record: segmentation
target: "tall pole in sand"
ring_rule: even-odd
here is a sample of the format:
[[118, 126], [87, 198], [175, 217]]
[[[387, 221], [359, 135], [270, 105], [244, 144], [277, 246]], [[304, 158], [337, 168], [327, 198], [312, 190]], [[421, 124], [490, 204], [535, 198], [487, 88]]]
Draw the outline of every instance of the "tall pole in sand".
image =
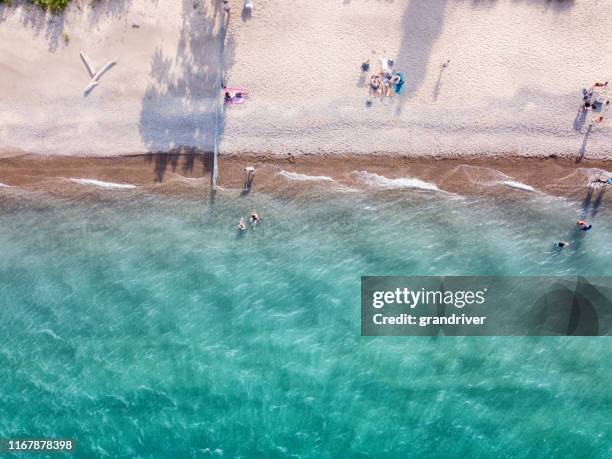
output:
[[219, 139], [220, 132], [219, 129], [219, 123], [221, 107], [221, 99], [219, 95], [219, 90], [223, 83], [224, 61], [225, 29], [225, 21], [229, 19], [229, 12], [223, 11], [220, 15], [220, 41], [219, 48], [217, 80], [215, 84], [215, 95], [216, 99], [215, 110], [214, 137], [214, 141], [213, 162], [211, 178], [211, 188], [213, 192], [216, 191], [216, 187], [218, 174], [218, 161]]

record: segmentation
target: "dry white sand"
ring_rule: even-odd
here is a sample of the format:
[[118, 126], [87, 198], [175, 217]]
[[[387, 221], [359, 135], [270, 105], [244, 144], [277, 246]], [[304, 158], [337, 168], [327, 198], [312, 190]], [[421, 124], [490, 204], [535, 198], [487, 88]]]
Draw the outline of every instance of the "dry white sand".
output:
[[[233, 0], [225, 46], [224, 63], [228, 85], [248, 88], [249, 102], [225, 111], [222, 118], [222, 152], [291, 153], [398, 153], [435, 155], [515, 153], [526, 155], [556, 155], [612, 158], [612, 123], [608, 120], [589, 129], [592, 118], [576, 118], [583, 88], [598, 80], [612, 80], [612, 1], [603, 0], [255, 0], [251, 18], [241, 13], [242, 0]], [[0, 150], [69, 154], [115, 154], [166, 150], [183, 145], [209, 149], [213, 144], [220, 5], [216, 0], [110, 0], [91, 10], [88, 2], [50, 21], [30, 7], [0, 8]], [[392, 99], [374, 99], [371, 107], [367, 107], [368, 89], [359, 65], [368, 58], [376, 71], [379, 57], [392, 58], [407, 77], [405, 93]], [[117, 56], [120, 64], [110, 70], [87, 98], [81, 93], [89, 80], [78, 51], [85, 50], [98, 66]], [[61, 30], [71, 35], [69, 44], [61, 42]], [[441, 71], [441, 64], [450, 59], [449, 67]]]
[[[218, 74], [220, 8], [215, 0], [111, 0], [77, 1], [61, 16], [46, 15], [38, 9], [23, 2], [13, 1], [17, 8], [0, 7], [0, 150], [6, 153], [18, 151], [59, 154], [108, 155], [152, 151], [163, 151], [182, 146], [212, 149], [213, 118], [218, 92], [215, 84]], [[78, 54], [83, 50], [99, 69], [109, 60], [118, 59], [118, 64], [101, 77], [100, 82], [86, 97], [83, 92], [91, 78]], [[70, 37], [67, 44], [62, 36], [63, 32]]]

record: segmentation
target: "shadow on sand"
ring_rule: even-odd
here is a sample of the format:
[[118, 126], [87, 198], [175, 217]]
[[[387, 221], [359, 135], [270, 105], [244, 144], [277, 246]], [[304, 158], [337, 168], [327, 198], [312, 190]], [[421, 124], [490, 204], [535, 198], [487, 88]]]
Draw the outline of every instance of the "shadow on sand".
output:
[[[125, 17], [131, 8], [133, 0], [98, 0], [93, 2], [90, 2], [91, 8], [88, 13], [88, 19], [91, 24], [97, 23], [100, 19], [109, 18], [116, 20]], [[156, 5], [159, 0], [150, 0], [151, 3]]]
[[[0, 25], [11, 16], [18, 15], [22, 25], [32, 30], [34, 37], [44, 36], [48, 44], [49, 51], [53, 52], [67, 44], [64, 38], [66, 16], [76, 8], [80, 10], [85, 10], [89, 24], [93, 27], [102, 20], [109, 18], [116, 20], [123, 18], [128, 14], [132, 6], [132, 0], [95, 0], [82, 5], [77, 2], [72, 2], [64, 12], [55, 14], [46, 11], [32, 4], [32, 0], [11, 0], [11, 6], [7, 6], [0, 0]], [[152, 4], [157, 4], [158, 0], [150, 0]]]
[[23, 27], [31, 29], [34, 37], [38, 39], [42, 34], [47, 42], [49, 51], [54, 52], [61, 46], [66, 44], [63, 38], [66, 13], [58, 14], [51, 14], [25, 0], [13, 0], [10, 7], [0, 1], [0, 25], [10, 17], [15, 15], [19, 15], [19, 20]]
[[[402, 98], [397, 110], [399, 114], [405, 103], [421, 86], [425, 78], [432, 48], [442, 32], [444, 15], [449, 0], [411, 0], [402, 18], [402, 30], [404, 30], [397, 58], [398, 64], [408, 72], [409, 76], [406, 82], [405, 89], [407, 97]], [[573, 6], [575, 0], [511, 0], [515, 3], [526, 3], [535, 7], [542, 7], [557, 12], [561, 12]], [[493, 8], [499, 0], [462, 0], [470, 2], [474, 8]], [[441, 69], [432, 97], [436, 100], [440, 91], [444, 68]], [[440, 56], [441, 60], [440, 65], [447, 59], [452, 59], [452, 56]]]
[[590, 124], [587, 129], [583, 138], [582, 144], [579, 150], [578, 155], [575, 161], [576, 163], [580, 163], [584, 158], [586, 153], [587, 148], [588, 140], [592, 132], [593, 126], [593, 124]]
[[582, 130], [586, 122], [587, 116], [587, 110], [582, 109], [578, 110], [578, 111], [574, 120], [573, 127], [576, 132], [582, 132]]
[[[513, 3], [525, 3], [534, 7], [543, 7], [547, 10], [551, 10], [554, 12], [561, 12], [571, 8], [575, 4], [575, 0], [512, 0]], [[468, 0], [474, 7], [485, 8], [493, 7], [500, 0]]]
[[165, 170], [169, 167], [176, 168], [177, 154], [180, 158], [187, 151], [187, 159], [200, 155], [204, 165], [209, 164], [215, 141], [215, 130], [222, 134], [224, 116], [222, 112], [216, 127], [215, 113], [220, 96], [221, 70], [229, 68], [233, 59], [234, 45], [225, 35], [226, 27], [220, 27], [221, 21], [227, 21], [227, 15], [222, 11], [222, 2], [212, 2], [209, 8], [199, 4], [195, 9], [193, 0], [182, 0], [183, 21], [177, 48], [166, 53], [163, 45], [159, 45], [152, 59], [150, 72], [153, 82], [148, 88], [143, 99], [139, 124], [140, 136], [151, 155], [147, 156], [154, 164], [154, 174], [157, 181], [163, 181]]
[[212, 170], [213, 162], [213, 152], [202, 152], [192, 148], [180, 148], [175, 150], [159, 153], [150, 153], [145, 156], [145, 160], [152, 164], [156, 182], [162, 183], [169, 168], [173, 172], [180, 170], [181, 174], [188, 175], [193, 174], [197, 166], [200, 170], [201, 176], [208, 176]]
[[[409, 97], [420, 88], [426, 75], [427, 66], [430, 59], [431, 49], [441, 33], [444, 14], [448, 0], [411, 0], [402, 19], [402, 29], [404, 33], [401, 42], [397, 59], [400, 65], [410, 73], [406, 81], [405, 88], [406, 95]], [[400, 98], [400, 111], [407, 98]]]
[[243, 22], [245, 22], [249, 21], [252, 17], [252, 9], [250, 8], [243, 8], [241, 14], [241, 18]]

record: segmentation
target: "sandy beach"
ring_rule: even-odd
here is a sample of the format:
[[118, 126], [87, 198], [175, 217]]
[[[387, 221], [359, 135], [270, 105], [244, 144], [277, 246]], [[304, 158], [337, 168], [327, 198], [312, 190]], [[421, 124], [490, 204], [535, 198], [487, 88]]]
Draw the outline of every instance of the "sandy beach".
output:
[[[612, 92], [612, 0], [252, 0], [253, 11], [243, 9], [244, 0], [70, 0], [64, 13], [53, 15], [32, 4], [67, 0], [0, 0], [0, 323], [0, 456], [57, 453], [76, 457], [247, 458], [604, 458], [612, 452], [610, 413], [612, 376], [612, 110], [604, 103]], [[370, 93], [374, 75], [385, 81], [388, 97]]]
[[[233, 0], [229, 19], [215, 0], [120, 0], [95, 2], [74, 1], [64, 14], [54, 17], [18, 0], [10, 7], [0, 5], [0, 152], [5, 156], [24, 153], [61, 155], [100, 156], [168, 152], [183, 147], [207, 152], [213, 149], [220, 70], [229, 86], [247, 89], [249, 96], [246, 103], [223, 111], [219, 120], [221, 154], [287, 155], [291, 154], [398, 154], [425, 157], [497, 156], [508, 155], [600, 159], [612, 158], [612, 130], [608, 114], [602, 124], [593, 124], [593, 114], [579, 115], [582, 88], [610, 79], [612, 31], [605, 26], [612, 17], [612, 3], [605, 0], [509, 0], [487, 1], [431, 0], [287, 2], [256, 0], [251, 16], [242, 11], [242, 1]], [[360, 65], [368, 59], [372, 70], [377, 72], [380, 58], [393, 60], [406, 77], [405, 92], [392, 98], [370, 98], [367, 86], [369, 75], [361, 72]], [[78, 54], [83, 50], [98, 68], [114, 58], [118, 62], [88, 95], [82, 94], [90, 78]]]
[[[186, 145], [203, 150], [211, 149], [213, 144], [214, 115], [218, 92], [215, 83], [218, 76], [220, 8], [214, 1], [186, 1], [111, 0], [98, 2], [74, 1], [62, 15], [44, 14], [39, 8], [16, 0], [13, 7], [0, 6], [0, 150], [6, 155], [16, 152], [61, 155], [115, 155], [138, 152], [163, 151]], [[82, 50], [99, 70], [107, 62], [117, 59], [117, 64], [99, 79], [101, 83], [88, 94], [83, 93], [91, 77], [80, 57]]]

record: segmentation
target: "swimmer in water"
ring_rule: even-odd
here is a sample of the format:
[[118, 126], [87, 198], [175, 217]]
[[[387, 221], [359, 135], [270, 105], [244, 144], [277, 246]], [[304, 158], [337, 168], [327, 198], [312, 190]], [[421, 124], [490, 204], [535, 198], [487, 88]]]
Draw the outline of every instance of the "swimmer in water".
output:
[[247, 230], [246, 229], [246, 227], [243, 216], [242, 218], [241, 216], [240, 221], [238, 226], [238, 230], [241, 231]]
[[250, 221], [253, 227], [258, 223], [259, 219], [259, 218], [256, 212], [253, 212], [250, 217]]
[[578, 220], [576, 224], [579, 229], [583, 231], [591, 230], [592, 226], [591, 224], [587, 224], [586, 222], [582, 220]]
[[612, 185], [612, 177], [611, 177], [607, 179], [602, 179], [598, 178], [593, 181], [592, 183], [600, 183]]
[[570, 245], [569, 244], [569, 243], [565, 241], [560, 241], [555, 244], [557, 248], [564, 248]]

